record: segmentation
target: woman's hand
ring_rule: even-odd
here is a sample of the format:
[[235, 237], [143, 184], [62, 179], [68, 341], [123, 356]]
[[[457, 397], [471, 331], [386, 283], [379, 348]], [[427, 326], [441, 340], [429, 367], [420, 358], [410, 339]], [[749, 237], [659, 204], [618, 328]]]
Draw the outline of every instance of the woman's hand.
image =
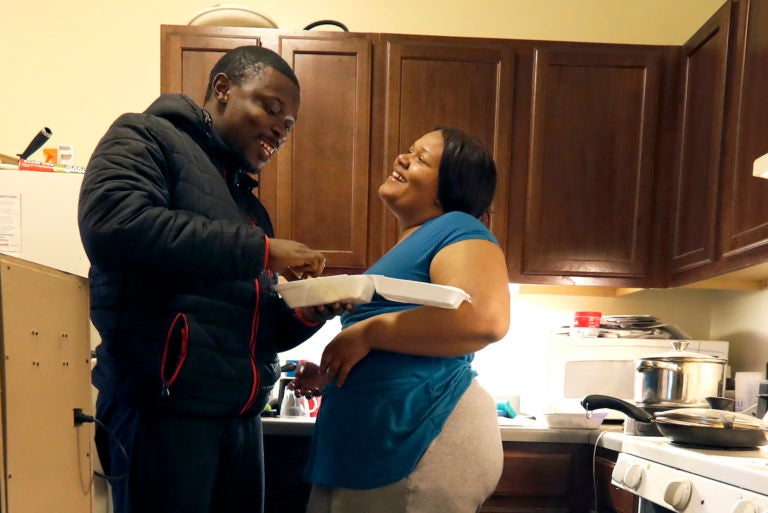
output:
[[321, 370], [320, 366], [312, 362], [302, 362], [297, 366], [294, 379], [288, 383], [287, 388], [293, 391], [295, 396], [299, 397], [303, 396], [309, 399], [310, 398], [322, 395], [322, 389], [328, 382], [325, 375]]
[[320, 368], [331, 383], [335, 380], [338, 387], [342, 387], [346, 380], [352, 368], [371, 351], [371, 347], [367, 344], [364, 334], [365, 325], [371, 320], [369, 319], [353, 325], [339, 333], [325, 348], [321, 359]]

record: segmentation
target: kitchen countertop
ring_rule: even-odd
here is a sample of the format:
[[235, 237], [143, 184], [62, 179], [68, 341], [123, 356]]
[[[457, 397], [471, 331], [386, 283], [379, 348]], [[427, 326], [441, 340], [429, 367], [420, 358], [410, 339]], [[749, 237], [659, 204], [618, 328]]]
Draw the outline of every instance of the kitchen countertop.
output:
[[[597, 444], [611, 450], [620, 451], [624, 435], [622, 424], [602, 424], [599, 429], [555, 429], [533, 425], [529, 426], [517, 426], [499, 425], [502, 441], [513, 442], [575, 443], [581, 443], [593, 445]], [[264, 435], [311, 436], [314, 425], [314, 419], [297, 417], [281, 418], [262, 417]]]

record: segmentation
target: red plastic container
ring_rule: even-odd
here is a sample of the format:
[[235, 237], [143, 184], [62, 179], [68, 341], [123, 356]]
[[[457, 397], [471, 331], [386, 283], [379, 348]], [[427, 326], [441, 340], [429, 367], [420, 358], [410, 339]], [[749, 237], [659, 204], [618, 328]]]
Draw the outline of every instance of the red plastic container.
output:
[[601, 317], [601, 312], [589, 311], [578, 311], [574, 313], [573, 320], [570, 331], [570, 336], [575, 337], [581, 337], [594, 338], [599, 336]]

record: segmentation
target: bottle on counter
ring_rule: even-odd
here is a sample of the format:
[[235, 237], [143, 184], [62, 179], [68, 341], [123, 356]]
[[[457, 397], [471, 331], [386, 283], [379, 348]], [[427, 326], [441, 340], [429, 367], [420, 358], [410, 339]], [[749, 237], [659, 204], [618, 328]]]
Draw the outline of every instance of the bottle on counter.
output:
[[294, 393], [290, 391], [286, 391], [284, 394], [283, 401], [280, 408], [280, 417], [309, 417], [309, 412], [306, 407], [305, 404], [306, 399], [302, 397], [296, 397]]

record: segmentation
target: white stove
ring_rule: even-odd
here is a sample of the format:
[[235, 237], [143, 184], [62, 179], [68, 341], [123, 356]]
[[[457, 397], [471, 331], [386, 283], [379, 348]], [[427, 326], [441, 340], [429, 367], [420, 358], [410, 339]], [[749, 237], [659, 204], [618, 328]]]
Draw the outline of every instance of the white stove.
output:
[[641, 512], [730, 513], [768, 513], [768, 446], [752, 449], [718, 449], [696, 448], [673, 443], [666, 437], [627, 436], [623, 439], [622, 446], [613, 474], [613, 484], [627, 490], [641, 498]]

